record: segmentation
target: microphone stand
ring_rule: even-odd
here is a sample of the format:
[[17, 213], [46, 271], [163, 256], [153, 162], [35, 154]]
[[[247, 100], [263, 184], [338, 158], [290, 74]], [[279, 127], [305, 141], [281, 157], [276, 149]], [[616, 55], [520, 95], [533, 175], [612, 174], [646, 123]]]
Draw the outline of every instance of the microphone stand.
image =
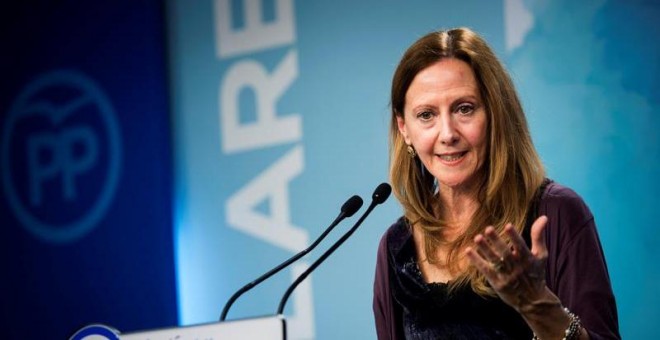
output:
[[296, 287], [317, 267], [340, 246], [353, 234], [375, 207], [375, 206], [384, 202], [389, 196], [391, 192], [391, 187], [386, 183], [381, 183], [376, 189], [373, 195], [373, 200], [365, 212], [351, 229], [347, 232], [325, 252], [304, 272], [290, 285], [281, 300], [277, 312], [278, 315], [282, 314], [288, 299], [291, 294]]
[[243, 294], [297, 260], [304, 256], [317, 246], [328, 234], [335, 226], [345, 218], [352, 216], [362, 205], [363, 201], [359, 196], [354, 195], [344, 203], [339, 214], [327, 229], [307, 248], [296, 254], [287, 260], [241, 288], [232, 295], [225, 305], [222, 312], [219, 321], [225, 321], [228, 312], [233, 303]]

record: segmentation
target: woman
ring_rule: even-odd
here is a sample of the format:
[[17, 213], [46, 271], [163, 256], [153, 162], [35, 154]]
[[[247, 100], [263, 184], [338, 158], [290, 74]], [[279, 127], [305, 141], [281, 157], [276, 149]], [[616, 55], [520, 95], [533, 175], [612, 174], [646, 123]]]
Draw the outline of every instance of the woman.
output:
[[523, 111], [509, 76], [486, 43], [468, 28], [430, 33], [413, 44], [405, 53], [394, 74], [391, 94], [390, 173], [392, 187], [404, 210], [404, 216], [387, 230], [379, 245], [374, 291], [374, 310], [378, 339], [601, 339], [620, 338], [615, 303], [604, 258], [591, 213], [580, 197], [571, 190], [546, 179], [543, 167], [532, 143]]

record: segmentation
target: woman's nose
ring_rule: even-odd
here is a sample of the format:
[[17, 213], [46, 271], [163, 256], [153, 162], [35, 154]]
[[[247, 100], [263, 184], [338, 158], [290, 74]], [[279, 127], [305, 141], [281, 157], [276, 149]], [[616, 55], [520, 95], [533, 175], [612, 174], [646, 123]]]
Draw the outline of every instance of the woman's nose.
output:
[[447, 115], [441, 115], [440, 119], [438, 140], [444, 145], [453, 145], [458, 141], [459, 137], [458, 131], [456, 130], [455, 123], [452, 119], [451, 115], [445, 114]]

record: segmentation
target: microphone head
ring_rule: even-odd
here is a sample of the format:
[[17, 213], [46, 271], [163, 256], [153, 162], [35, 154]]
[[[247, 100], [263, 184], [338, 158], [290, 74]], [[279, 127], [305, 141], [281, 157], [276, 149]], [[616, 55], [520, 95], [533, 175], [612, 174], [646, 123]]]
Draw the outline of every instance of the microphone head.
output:
[[377, 204], [381, 204], [387, 200], [391, 192], [391, 186], [387, 183], [381, 183], [375, 190], [372, 196], [373, 201]]
[[341, 211], [345, 216], [346, 217], [350, 217], [356, 212], [360, 209], [363, 204], [363, 202], [362, 198], [356, 195], [355, 195], [351, 197], [342, 205], [341, 210]]

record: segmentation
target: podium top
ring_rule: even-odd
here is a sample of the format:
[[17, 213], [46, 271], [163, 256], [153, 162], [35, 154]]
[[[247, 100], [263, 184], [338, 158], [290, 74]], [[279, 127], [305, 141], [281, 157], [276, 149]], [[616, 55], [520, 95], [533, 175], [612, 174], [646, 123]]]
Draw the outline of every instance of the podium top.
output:
[[181, 340], [210, 339], [233, 340], [253, 339], [268, 340], [286, 340], [286, 329], [285, 318], [281, 315], [258, 317], [204, 324], [159, 329], [120, 334], [120, 340], [170, 340], [174, 339]]

